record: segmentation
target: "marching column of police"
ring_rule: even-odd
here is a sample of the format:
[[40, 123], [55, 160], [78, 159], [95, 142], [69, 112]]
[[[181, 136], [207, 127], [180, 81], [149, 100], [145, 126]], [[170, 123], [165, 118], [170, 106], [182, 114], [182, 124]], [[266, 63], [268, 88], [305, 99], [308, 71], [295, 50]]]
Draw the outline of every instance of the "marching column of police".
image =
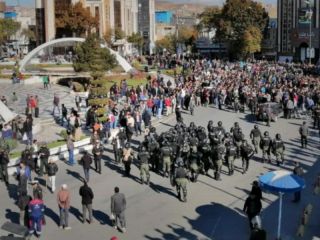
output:
[[[267, 131], [262, 134], [257, 124], [255, 125], [250, 134], [252, 145], [247, 141], [237, 121], [228, 133], [220, 120], [215, 126], [212, 120], [208, 121], [207, 130], [201, 126], [196, 126], [194, 122], [190, 123], [189, 128], [184, 124], [182, 119], [178, 119], [176, 126], [160, 134], [156, 133], [156, 128], [151, 126], [143, 141], [139, 143], [138, 152], [135, 157], [126, 136], [125, 129], [121, 128], [118, 134], [113, 141], [115, 160], [117, 164], [123, 163], [126, 169], [130, 168], [127, 161], [129, 150], [131, 158], [129, 164], [136, 162], [140, 168], [141, 184], [150, 184], [150, 169], [166, 178], [169, 178], [172, 186], [176, 186], [178, 197], [181, 201], [187, 202], [187, 185], [189, 181], [193, 182], [197, 182], [199, 174], [209, 175], [210, 169], [214, 173], [213, 178], [218, 181], [221, 181], [221, 173], [223, 165], [228, 168], [228, 175], [233, 175], [235, 171], [235, 164], [236, 159], [242, 159], [242, 169], [239, 170], [244, 174], [248, 171], [250, 160], [254, 154], [259, 154], [259, 147], [262, 151], [262, 163], [266, 162], [271, 163], [271, 153], [275, 156], [277, 165], [284, 164], [284, 153], [285, 147], [280, 134], [276, 134], [275, 138], [272, 140]], [[130, 172], [126, 170], [126, 174], [130, 176]]]

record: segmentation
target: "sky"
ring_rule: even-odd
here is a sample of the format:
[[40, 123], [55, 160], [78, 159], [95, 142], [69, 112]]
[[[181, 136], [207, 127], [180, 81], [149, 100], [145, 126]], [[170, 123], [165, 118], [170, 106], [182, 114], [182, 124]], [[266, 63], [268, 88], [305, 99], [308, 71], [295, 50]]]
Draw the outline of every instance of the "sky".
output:
[[[166, 1], [178, 3], [196, 3], [212, 5], [220, 5], [225, 1], [223, 0], [166, 0]], [[34, 2], [35, 0], [5, 0], [8, 5], [15, 5], [20, 1], [20, 4], [27, 6], [34, 6]], [[276, 4], [276, 1], [278, 0], [259, 0], [265, 3], [269, 3]]]

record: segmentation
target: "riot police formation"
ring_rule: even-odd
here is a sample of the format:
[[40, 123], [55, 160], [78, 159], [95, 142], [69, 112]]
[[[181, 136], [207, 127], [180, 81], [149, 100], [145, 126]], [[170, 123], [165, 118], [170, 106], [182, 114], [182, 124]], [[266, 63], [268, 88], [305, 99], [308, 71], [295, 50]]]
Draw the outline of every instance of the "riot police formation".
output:
[[[267, 132], [261, 133], [259, 128], [256, 124], [250, 134], [252, 144], [247, 141], [238, 122], [236, 122], [228, 133], [225, 129], [221, 121], [215, 124], [210, 120], [207, 126], [207, 130], [201, 126], [196, 126], [193, 121], [188, 127], [182, 122], [178, 122], [174, 127], [158, 135], [155, 127], [151, 127], [140, 144], [138, 149], [138, 153], [134, 155], [129, 143], [125, 139], [124, 131], [120, 131], [113, 141], [114, 145], [115, 159], [116, 163], [123, 162], [126, 174], [129, 175], [131, 162], [137, 161], [140, 170], [141, 184], [150, 184], [150, 167], [154, 172], [159, 173], [164, 177], [170, 179], [172, 186], [176, 186], [179, 199], [186, 202], [188, 181], [197, 182], [199, 175], [203, 174], [213, 178], [218, 181], [222, 180], [221, 175], [224, 165], [228, 170], [228, 175], [233, 175], [235, 172], [235, 163], [238, 159], [242, 160], [242, 167], [241, 171], [244, 175], [249, 169], [249, 163], [254, 154], [258, 153], [258, 148], [262, 149], [262, 156], [263, 162], [267, 161], [271, 162], [271, 151], [275, 156], [278, 164], [283, 163], [285, 146], [278, 133], [273, 141]], [[127, 162], [125, 164], [124, 157]]]

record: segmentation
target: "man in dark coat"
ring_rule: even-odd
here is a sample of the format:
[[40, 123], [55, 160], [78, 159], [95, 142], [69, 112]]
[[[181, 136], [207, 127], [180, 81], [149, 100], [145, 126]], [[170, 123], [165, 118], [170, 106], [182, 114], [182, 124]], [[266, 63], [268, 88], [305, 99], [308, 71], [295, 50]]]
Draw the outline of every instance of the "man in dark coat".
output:
[[126, 207], [126, 199], [124, 194], [123, 193], [119, 193], [119, 188], [117, 187], [115, 187], [114, 192], [115, 190], [115, 194], [111, 196], [111, 214], [113, 215], [114, 219], [114, 228], [118, 229], [117, 222], [118, 218], [120, 223], [121, 228], [120, 228], [122, 232], [126, 232], [126, 228], [125, 213], [124, 214]]
[[90, 167], [92, 163], [92, 158], [87, 151], [85, 151], [83, 157], [81, 158], [81, 162], [83, 166], [85, 178], [86, 181], [89, 182], [89, 173]]
[[252, 219], [256, 216], [259, 215], [262, 208], [261, 200], [255, 195], [252, 193], [250, 193], [249, 197], [246, 199], [243, 210], [246, 213], [248, 217], [250, 228], [253, 229]]
[[93, 191], [92, 190], [88, 185], [86, 181], [85, 180], [83, 186], [80, 187], [79, 192], [80, 197], [81, 195], [82, 201], [83, 217], [82, 216], [83, 222], [84, 223], [85, 223], [87, 219], [86, 218], [86, 214], [88, 209], [89, 215], [89, 223], [90, 225], [93, 221], [92, 214], [92, 201], [94, 197]]

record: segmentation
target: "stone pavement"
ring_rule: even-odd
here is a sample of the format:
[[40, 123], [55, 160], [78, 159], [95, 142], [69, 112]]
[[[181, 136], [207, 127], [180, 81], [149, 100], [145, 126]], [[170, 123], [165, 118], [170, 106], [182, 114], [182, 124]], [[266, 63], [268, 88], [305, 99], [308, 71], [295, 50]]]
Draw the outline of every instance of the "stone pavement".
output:
[[[59, 218], [55, 195], [48, 192], [45, 194], [46, 214], [47, 225], [44, 226], [43, 239], [49, 240], [62, 239], [89, 239], [93, 240], [110, 239], [114, 234], [122, 240], [138, 240], [143, 239], [158, 240], [162, 239], [169, 240], [181, 239], [192, 240], [203, 240], [208, 239], [223, 240], [248, 239], [250, 232], [247, 219], [242, 210], [244, 202], [251, 187], [252, 181], [262, 174], [270, 170], [279, 169], [274, 165], [260, 163], [261, 152], [251, 161], [248, 174], [241, 174], [241, 160], [236, 161], [237, 168], [234, 176], [222, 175], [222, 181], [218, 182], [208, 176], [200, 176], [198, 183], [188, 183], [188, 203], [182, 203], [177, 200], [175, 190], [168, 181], [155, 173], [151, 173], [151, 187], [139, 184], [139, 172], [136, 166], [132, 167], [133, 178], [124, 178], [122, 168], [113, 164], [112, 146], [108, 145], [105, 151], [103, 172], [100, 176], [91, 170], [91, 179], [89, 184], [93, 189], [95, 196], [93, 204], [95, 222], [90, 225], [81, 223], [81, 202], [78, 192], [83, 174], [82, 166], [78, 165], [71, 167], [63, 163], [59, 163], [59, 171], [57, 177], [57, 186], [63, 183], [67, 183], [72, 194], [70, 214], [70, 225], [73, 230], [65, 231], [58, 229]], [[302, 120], [286, 120], [281, 118], [269, 128], [258, 122], [262, 131], [268, 130], [273, 137], [279, 131], [285, 141], [287, 147], [286, 156], [287, 164], [280, 168], [293, 169], [292, 161], [299, 161], [306, 172], [307, 188], [303, 191], [301, 203], [291, 203], [292, 195], [285, 195], [284, 200], [282, 240], [296, 239], [295, 235], [301, 213], [306, 204], [313, 203], [314, 209], [304, 237], [299, 239], [310, 240], [314, 236], [320, 236], [320, 225], [318, 221], [320, 213], [319, 196], [313, 195], [311, 185], [319, 171], [318, 161], [319, 153], [319, 139], [316, 131], [311, 131], [310, 145], [308, 149], [301, 149], [297, 131]], [[194, 117], [188, 114], [183, 115], [188, 126], [191, 121], [206, 127], [208, 120], [213, 120], [216, 124], [219, 120], [223, 121], [225, 128], [229, 130], [234, 121], [238, 121], [247, 138], [253, 126], [250, 117], [242, 113], [237, 114], [226, 111], [220, 111], [212, 107], [205, 108], [201, 107], [196, 109]], [[113, 229], [110, 225], [110, 197], [115, 186], [119, 186], [121, 192], [125, 193], [127, 200], [126, 216], [127, 220], [127, 233], [122, 234]], [[0, 185], [1, 200], [0, 205], [0, 225], [8, 220], [16, 222], [18, 218], [18, 209], [15, 204], [16, 188], [14, 179], [10, 179], [11, 183], [8, 189]], [[268, 239], [275, 239], [277, 223], [278, 203], [277, 196], [269, 193], [264, 193], [262, 223], [268, 234]], [[172, 116], [163, 120], [156, 126], [159, 133], [175, 125], [175, 118]], [[140, 139], [134, 139], [135, 147], [137, 143]], [[225, 173], [226, 167], [222, 167]]]
[[[51, 88], [50, 86], [48, 91], [44, 89], [42, 84], [34, 84], [30, 85], [18, 84], [0, 84], [0, 96], [6, 96], [9, 104], [8, 104], [11, 109], [17, 113], [21, 114], [25, 114], [26, 104], [26, 99], [28, 94], [35, 96], [37, 95], [39, 99], [39, 113], [41, 118], [52, 118], [51, 114], [53, 107], [53, 99], [55, 92], [60, 98], [60, 104], [65, 104], [67, 108], [75, 107], [74, 95], [70, 93], [69, 88], [54, 84], [51, 84]], [[14, 91], [18, 97], [18, 101], [13, 103], [11, 100], [12, 94]]]

